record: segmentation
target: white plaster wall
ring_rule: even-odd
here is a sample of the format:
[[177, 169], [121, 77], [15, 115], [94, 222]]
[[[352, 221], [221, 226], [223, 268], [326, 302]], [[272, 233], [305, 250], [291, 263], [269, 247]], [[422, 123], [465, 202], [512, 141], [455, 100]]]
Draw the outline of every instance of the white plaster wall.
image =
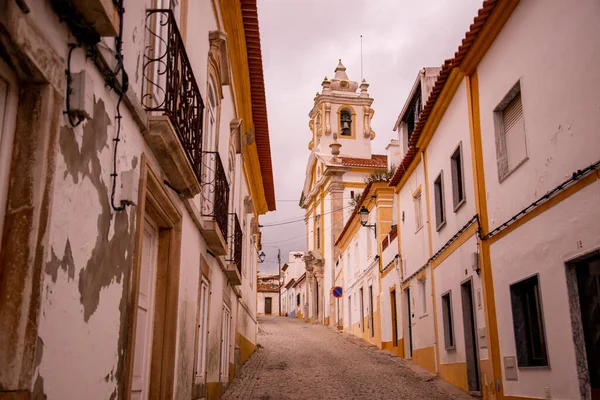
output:
[[354, 111], [352, 129], [355, 129], [355, 134], [352, 138], [339, 135], [340, 129], [339, 130], [338, 110], [345, 100], [340, 97], [339, 104], [331, 103], [330, 122], [332, 135], [324, 135], [318, 138], [320, 142], [316, 150], [322, 153], [330, 154], [329, 144], [333, 143], [333, 132], [338, 132], [338, 142], [343, 145], [340, 149], [340, 156], [345, 157], [371, 158], [371, 138], [364, 138], [364, 109], [362, 105], [349, 105]]
[[272, 297], [272, 311], [271, 316], [277, 316], [279, 311], [279, 292], [262, 292], [258, 291], [258, 315], [265, 315], [265, 298]]
[[[441, 364], [448, 364], [466, 362], [465, 339], [463, 320], [461, 290], [461, 284], [471, 279], [473, 294], [473, 304], [476, 322], [476, 336], [478, 340], [478, 350], [479, 359], [484, 360], [489, 359], [487, 343], [488, 339], [487, 331], [485, 341], [480, 340], [478, 330], [486, 327], [481, 277], [471, 269], [471, 254], [477, 250], [477, 241], [476, 236], [472, 236], [434, 269], [435, 280], [436, 312], [438, 331], [439, 355]], [[442, 296], [450, 291], [453, 321], [453, 329], [455, 341], [455, 350], [445, 350], [443, 315], [442, 308]]]
[[[43, 379], [43, 390], [48, 399], [80, 398], [103, 399], [110, 397], [117, 387], [117, 374], [119, 331], [123, 316], [119, 304], [122, 297], [130, 294], [124, 286], [124, 274], [129, 274], [131, 264], [120, 266], [121, 270], [99, 290], [97, 306], [82, 305], [81, 291], [95, 276], [87, 277], [87, 283], [82, 280], [83, 273], [91, 271], [87, 261], [92, 257], [98, 235], [106, 235], [106, 240], [116, 240], [115, 224], [123, 217], [130, 235], [135, 235], [135, 208], [130, 208], [123, 214], [112, 214], [109, 232], [98, 232], [97, 224], [103, 219], [102, 208], [108, 200], [113, 147], [113, 139], [116, 134], [115, 107], [117, 96], [105, 88], [103, 80], [94, 66], [84, 60], [81, 49], [73, 52], [72, 72], [86, 69], [92, 79], [95, 102], [104, 101], [104, 110], [110, 123], [105, 138], [95, 134], [95, 145], [84, 133], [88, 121], [73, 130], [74, 144], [68, 149], [59, 149], [55, 167], [54, 201], [51, 208], [52, 222], [49, 232], [49, 263], [58, 261], [62, 263], [55, 271], [47, 270], [44, 280], [39, 333], [42, 355], [37, 374]], [[178, 321], [177, 330], [176, 387], [175, 398], [189, 397], [194, 356], [195, 327], [198, 291], [200, 254], [206, 258], [211, 270], [208, 348], [208, 381], [217, 381], [220, 356], [221, 312], [224, 292], [230, 299], [232, 317], [230, 358], [232, 362], [237, 328], [249, 340], [256, 342], [256, 255], [251, 249], [248, 219], [245, 240], [246, 253], [245, 278], [241, 287], [246, 317], [238, 316], [236, 297], [215, 260], [206, 253], [206, 245], [180, 200], [171, 192], [175, 203], [182, 213], [182, 235]], [[187, 50], [201, 92], [206, 102], [206, 80], [209, 30], [218, 29], [210, 2], [189, 2], [187, 39], [198, 38]], [[124, 59], [132, 90], [141, 98], [143, 51], [145, 44], [145, 2], [137, 1], [128, 5], [124, 25]], [[160, 168], [125, 106], [121, 104], [122, 128], [118, 156], [118, 172], [139, 167], [142, 152], [146, 155], [153, 169], [160, 173]], [[59, 24], [49, 4], [37, 2], [31, 5], [31, 16], [45, 25], [47, 37], [59, 53], [66, 57], [68, 32], [64, 26]], [[93, 156], [98, 158], [100, 167], [99, 175], [102, 184], [109, 189], [105, 194], [99, 192], [87, 175], [73, 169], [75, 153], [90, 145], [99, 147]], [[221, 114], [220, 150], [223, 162], [226, 167], [228, 154], [229, 122], [235, 117], [230, 89], [224, 86]], [[240, 215], [242, 201], [248, 190], [245, 180], [233, 200]], [[124, 251], [130, 264], [133, 254], [133, 247]], [[59, 147], [71, 144], [62, 133]], [[104, 40], [105, 44], [112, 46], [112, 40]], [[117, 203], [121, 197], [117, 188]], [[238, 161], [238, 175], [242, 166]]]
[[[400, 191], [396, 196], [399, 196], [399, 215], [398, 217], [399, 225], [398, 229], [400, 238], [401, 248], [400, 254], [402, 262], [403, 274], [406, 277], [410, 276], [425, 264], [429, 258], [429, 245], [427, 209], [427, 205], [425, 189], [425, 172], [422, 160], [417, 166]], [[421, 190], [421, 201], [423, 226], [417, 231], [414, 209], [413, 194], [420, 186]], [[404, 221], [402, 221], [402, 214], [404, 211]]]
[[[425, 284], [427, 305], [427, 309], [426, 313], [422, 313], [419, 286], [416, 277], [411, 278], [409, 284], [411, 299], [411, 308], [412, 314], [410, 320], [412, 327], [412, 334], [413, 350], [425, 348], [435, 345], [434, 317], [433, 308], [433, 292], [431, 275], [432, 271], [430, 266], [425, 269], [426, 273], [426, 279]], [[404, 292], [402, 299], [405, 299]], [[405, 306], [403, 303], [403, 310]]]
[[[398, 334], [398, 339], [403, 338], [402, 309], [401, 270], [398, 259], [390, 267], [391, 271], [385, 271], [386, 275], [381, 278], [380, 303], [381, 311], [380, 315], [381, 323], [381, 338], [382, 342], [389, 342], [393, 340], [392, 329], [391, 300], [390, 295], [391, 290], [395, 288], [396, 292], [396, 303]], [[395, 238], [382, 253], [382, 269], [392, 262], [398, 250], [398, 238]]]
[[[600, 183], [596, 182], [538, 216], [501, 239], [490, 247], [491, 263], [493, 271], [497, 316], [498, 321], [507, 321], [498, 325], [501, 358], [516, 355], [509, 287], [513, 283], [538, 273], [550, 368], [527, 368], [518, 370], [519, 381], [504, 381], [505, 394], [528, 397], [545, 397], [545, 386], [550, 388], [553, 398], [573, 399], [579, 397], [577, 378], [571, 317], [565, 275], [565, 262], [600, 248], [600, 210], [598, 206], [600, 198]], [[579, 249], [577, 241], [582, 241]]]
[[[575, 8], [568, 2], [548, 2], [539, 0], [520, 2], [478, 67], [482, 141], [490, 230], [503, 223], [529, 204], [566, 179], [574, 172], [599, 160], [600, 144], [598, 138], [600, 91], [593, 89], [600, 87], [600, 70], [589, 67], [600, 63], [600, 43], [597, 39], [600, 33], [600, 4], [593, 0], [578, 1]], [[518, 80], [520, 79], [528, 159], [501, 183], [498, 182], [493, 115], [493, 110]]]
[[[463, 79], [442, 118], [426, 150], [429, 193], [430, 193], [430, 212], [433, 252], [434, 254], [470, 220], [476, 213], [474, 198], [472, 163], [465, 80]], [[454, 212], [451, 164], [451, 157], [459, 144], [462, 146], [462, 161], [465, 202]], [[436, 227], [434, 183], [439, 174], [443, 170], [443, 186], [446, 224], [437, 231]]]

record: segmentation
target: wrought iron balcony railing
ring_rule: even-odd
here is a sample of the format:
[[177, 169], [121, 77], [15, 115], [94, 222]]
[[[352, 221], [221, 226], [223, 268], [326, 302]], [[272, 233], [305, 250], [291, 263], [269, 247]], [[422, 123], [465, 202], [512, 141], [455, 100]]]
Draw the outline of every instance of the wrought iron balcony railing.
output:
[[178, 28], [172, 11], [168, 9], [149, 9], [146, 15], [146, 29], [148, 33], [149, 41], [144, 54], [142, 104], [146, 111], [160, 113], [168, 117], [176, 132], [197, 177], [200, 181], [202, 165], [201, 159], [202, 153], [202, 133], [204, 104], [197, 84]]
[[201, 194], [202, 198], [201, 203], [201, 212], [202, 216], [215, 220], [224, 238], [227, 242], [228, 236], [228, 218], [229, 196], [230, 190], [225, 171], [218, 152], [203, 152], [202, 157]]
[[228, 257], [226, 261], [230, 262], [235, 264], [239, 273], [241, 274], [242, 251], [243, 241], [243, 236], [241, 228], [237, 214], [233, 213], [230, 213], [230, 223], [229, 230], [230, 234], [228, 242], [229, 248], [229, 253]]

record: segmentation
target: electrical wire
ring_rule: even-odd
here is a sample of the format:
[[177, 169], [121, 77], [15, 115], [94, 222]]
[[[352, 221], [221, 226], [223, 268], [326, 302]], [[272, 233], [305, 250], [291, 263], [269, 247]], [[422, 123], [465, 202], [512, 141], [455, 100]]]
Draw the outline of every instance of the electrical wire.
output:
[[70, 103], [71, 95], [73, 91], [71, 86], [72, 84], [71, 64], [72, 52], [77, 48], [81, 47], [80, 44], [69, 43], [69, 49], [67, 59], [67, 69], [65, 70], [66, 78], [67, 91], [66, 100], [66, 111], [62, 112], [67, 116], [69, 122], [72, 127], [77, 127], [82, 123], [84, 119], [81, 115], [77, 114], [77, 120], [78, 121], [74, 122], [73, 117], [73, 113], [70, 107]]
[[308, 220], [313, 219], [319, 216], [325, 215], [342, 210], [349, 208], [353, 208], [356, 206], [352, 205], [348, 205], [341, 208], [336, 209], [311, 217], [306, 218], [306, 217], [299, 218], [295, 219], [279, 221], [274, 223], [269, 224], [261, 225], [261, 228], [271, 227], [284, 225], [303, 221], [307, 222]]
[[124, 96], [124, 94], [128, 89], [128, 76], [124, 68], [122, 48], [123, 22], [123, 15], [125, 11], [123, 5], [124, 0], [118, 0], [114, 2], [119, 15], [119, 33], [117, 37], [115, 37], [115, 56], [117, 63], [116, 69], [114, 73], [116, 77], [121, 71], [121, 86], [118, 91], [119, 97], [116, 106], [117, 133], [114, 139], [113, 164], [112, 180], [111, 201], [111, 205], [114, 211], [124, 211], [127, 204], [123, 201], [121, 206], [116, 206], [115, 203], [117, 172], [117, 155], [118, 145], [120, 141], [120, 136], [122, 128], [121, 120], [122, 116], [120, 112], [120, 106]]

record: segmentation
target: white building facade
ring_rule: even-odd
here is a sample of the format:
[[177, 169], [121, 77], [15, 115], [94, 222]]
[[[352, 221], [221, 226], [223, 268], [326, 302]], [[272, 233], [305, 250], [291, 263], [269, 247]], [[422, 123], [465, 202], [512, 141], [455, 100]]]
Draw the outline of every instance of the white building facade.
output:
[[52, 1], [42, 2], [4, 2], [0, 16], [0, 235], [0, 326], [0, 349], [0, 398], [6, 392], [26, 398], [67, 399], [147, 398], [178, 399], [218, 398], [256, 346], [258, 216], [275, 208], [270, 156], [258, 159], [258, 152], [270, 154], [264, 98], [248, 89], [249, 85], [264, 91], [262, 79], [260, 56], [256, 12], [242, 14], [240, 2], [136, 1], [123, 1]]

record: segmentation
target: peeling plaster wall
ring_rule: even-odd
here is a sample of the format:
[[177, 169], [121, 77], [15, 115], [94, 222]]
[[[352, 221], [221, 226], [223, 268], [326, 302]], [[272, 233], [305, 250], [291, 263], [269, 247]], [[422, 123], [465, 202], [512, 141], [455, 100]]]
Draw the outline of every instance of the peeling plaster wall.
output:
[[[100, 399], [122, 398], [125, 381], [124, 374], [130, 304], [129, 299], [133, 262], [137, 207], [128, 207], [125, 212], [115, 213], [110, 207], [111, 181], [117, 95], [105, 87], [103, 79], [90, 61], [85, 60], [83, 50], [77, 49], [73, 52], [71, 68], [74, 73], [86, 69], [93, 83], [94, 115], [74, 129], [64, 120], [59, 133], [50, 229], [48, 233], [48, 256], [44, 270], [43, 289], [36, 354], [36, 376], [32, 385], [36, 398], [61, 399], [73, 398]], [[181, 201], [174, 192], [168, 190], [182, 216], [182, 235], [178, 314], [176, 330], [175, 391], [174, 398], [190, 398], [193, 377], [200, 256], [206, 257], [211, 272], [208, 347], [208, 381], [219, 381], [221, 330], [221, 318], [224, 294], [231, 300], [230, 361], [234, 363], [234, 351], [238, 329], [249, 341], [256, 343], [256, 257], [250, 232], [251, 214], [243, 215], [243, 198], [249, 193], [243, 177], [241, 156], [237, 156], [237, 175], [240, 182], [234, 203], [247, 232], [244, 239], [246, 276], [241, 287], [243, 301], [248, 311], [238, 314], [237, 298], [215, 259], [207, 255], [205, 242]], [[135, 1], [127, 5], [124, 23], [124, 61], [130, 80], [130, 89], [139, 100], [142, 92], [143, 49], [145, 45], [145, 1]], [[210, 2], [189, 2], [187, 38], [200, 38], [187, 48], [200, 90], [205, 100], [209, 30], [218, 29]], [[122, 127], [117, 159], [117, 172], [140, 168], [141, 157], [144, 153], [153, 169], [161, 174], [160, 165], [150, 150], [127, 108], [121, 103]], [[59, 22], [48, 2], [33, 2], [31, 14], [40, 24], [58, 53], [67, 58], [67, 42], [74, 42], [66, 27]], [[220, 153], [225, 167], [228, 162], [229, 122], [236, 117], [229, 87], [223, 87], [224, 95], [221, 112]], [[106, 45], [113, 46], [112, 39], [103, 39]], [[121, 193], [117, 186], [116, 201], [120, 201]]]

